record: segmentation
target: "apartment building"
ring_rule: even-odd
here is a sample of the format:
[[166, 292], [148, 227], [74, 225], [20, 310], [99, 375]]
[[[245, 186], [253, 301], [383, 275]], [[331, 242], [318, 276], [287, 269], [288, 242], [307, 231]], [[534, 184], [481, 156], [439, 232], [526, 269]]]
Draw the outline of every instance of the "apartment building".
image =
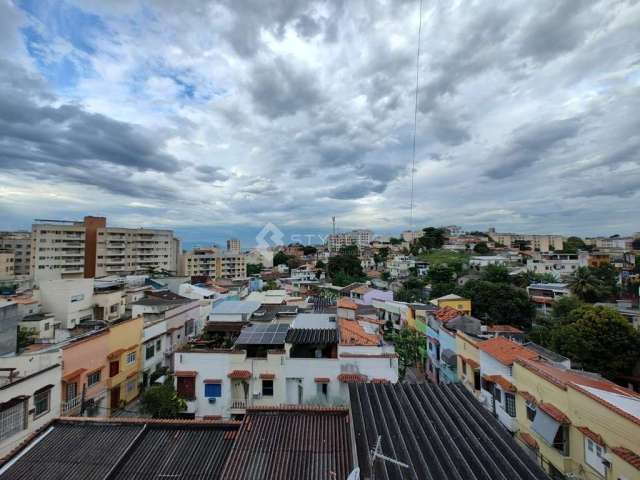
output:
[[490, 229], [487, 233], [490, 238], [495, 242], [511, 248], [518, 248], [546, 253], [554, 251], [561, 251], [563, 248], [564, 237], [557, 235], [543, 235], [527, 234], [505, 233], [498, 233], [494, 229]]
[[331, 234], [327, 236], [326, 244], [330, 251], [335, 252], [339, 251], [343, 246], [356, 245], [360, 249], [368, 247], [373, 239], [373, 232], [370, 230], [364, 229], [360, 229], [351, 231], [352, 232]]
[[546, 314], [549, 312], [554, 301], [562, 296], [569, 295], [570, 291], [567, 283], [535, 283], [537, 284], [532, 284], [527, 287], [527, 292], [530, 299], [536, 306], [539, 313]]
[[580, 266], [583, 266], [584, 261], [579, 255], [573, 254], [553, 254], [536, 254], [531, 258], [527, 259], [526, 264], [526, 270], [533, 273], [542, 274], [547, 273], [553, 275], [557, 280], [569, 278]]
[[40, 283], [39, 289], [33, 293], [40, 301], [44, 311], [53, 313], [63, 329], [71, 329], [84, 322], [92, 321], [94, 317], [94, 279], [76, 278], [72, 279], [42, 280]]
[[11, 279], [15, 278], [15, 255], [13, 251], [0, 249], [0, 280]]
[[31, 260], [30, 269], [36, 281], [54, 278], [92, 278], [115, 274], [119, 275], [161, 270], [172, 272], [176, 271], [180, 243], [171, 230], [146, 229], [142, 227], [138, 229], [107, 227], [107, 218], [86, 216], [82, 221], [39, 220], [32, 225], [31, 242]]
[[241, 243], [239, 239], [230, 239], [226, 241], [227, 245], [227, 251], [235, 253], [240, 253], [241, 249]]
[[31, 251], [31, 232], [0, 232], [0, 250], [7, 250], [14, 253], [14, 274], [17, 276], [25, 276], [30, 275]]
[[219, 279], [244, 279], [247, 277], [246, 272], [246, 257], [240, 253], [236, 253], [227, 251], [221, 251], [215, 248], [198, 248], [180, 256], [179, 271], [181, 275], [190, 276], [204, 276]]
[[424, 231], [423, 230], [419, 230], [415, 231], [408, 230], [406, 231], [401, 232], [401, 236], [402, 240], [409, 243], [413, 243], [424, 235]]

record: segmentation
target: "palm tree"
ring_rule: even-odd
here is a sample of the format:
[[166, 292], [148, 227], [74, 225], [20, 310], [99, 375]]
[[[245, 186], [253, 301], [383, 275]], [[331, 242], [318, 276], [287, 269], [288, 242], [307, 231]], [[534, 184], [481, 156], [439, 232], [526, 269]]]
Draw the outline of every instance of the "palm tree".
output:
[[579, 267], [568, 282], [569, 287], [573, 294], [574, 294], [583, 301], [592, 303], [599, 300], [603, 293], [604, 287], [602, 283], [592, 272], [588, 267]]

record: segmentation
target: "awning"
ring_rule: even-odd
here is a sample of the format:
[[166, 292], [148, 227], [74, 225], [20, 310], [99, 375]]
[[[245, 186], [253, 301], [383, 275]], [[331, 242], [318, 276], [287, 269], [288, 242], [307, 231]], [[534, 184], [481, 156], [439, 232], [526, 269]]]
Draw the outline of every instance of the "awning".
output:
[[273, 373], [262, 373], [259, 375], [260, 379], [268, 380], [272, 380], [275, 379], [275, 374]]
[[330, 378], [326, 377], [317, 377], [314, 379], [315, 383], [330, 383]]
[[176, 377], [195, 377], [197, 376], [197, 372], [195, 371], [176, 371], [175, 374]]
[[248, 379], [252, 377], [252, 375], [250, 371], [244, 370], [234, 370], [227, 375], [229, 378], [236, 379]]
[[546, 443], [550, 445], [553, 445], [556, 436], [561, 426], [562, 425], [544, 411], [539, 409], [536, 413], [534, 420], [532, 424], [532, 429], [543, 438]]
[[206, 379], [202, 382], [205, 384], [220, 384], [222, 383], [222, 379], [214, 379], [208, 378], [210, 379]]
[[445, 362], [445, 364], [451, 368], [455, 368], [457, 364], [457, 360], [456, 355], [452, 350], [448, 349], [444, 349], [441, 353], [441, 360]]

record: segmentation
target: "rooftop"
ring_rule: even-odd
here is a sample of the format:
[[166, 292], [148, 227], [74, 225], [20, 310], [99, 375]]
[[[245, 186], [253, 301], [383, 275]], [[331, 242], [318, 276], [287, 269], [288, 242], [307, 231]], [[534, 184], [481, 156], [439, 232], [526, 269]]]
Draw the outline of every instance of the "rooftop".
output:
[[381, 339], [380, 335], [367, 332], [359, 323], [360, 322], [354, 320], [340, 319], [338, 323], [340, 343], [343, 345], [375, 346], [377, 346], [381, 344]]
[[291, 326], [297, 329], [321, 329], [336, 328], [336, 314], [318, 313], [298, 313]]
[[534, 360], [538, 358], [538, 353], [506, 338], [499, 336], [485, 341], [480, 344], [478, 348], [505, 365], [512, 365], [516, 359], [522, 358]]
[[186, 303], [192, 301], [192, 300], [169, 291], [153, 292], [149, 291], [144, 298], [143, 298], [132, 305], [151, 306], [165, 306], [169, 307]]
[[357, 310], [358, 308], [358, 304], [349, 298], [347, 297], [342, 297], [338, 300], [337, 305], [337, 307], [340, 308], [352, 310]]
[[213, 306], [212, 314], [252, 314], [261, 307], [261, 303], [256, 301], [238, 300], [225, 300]]
[[35, 314], [24, 316], [21, 322], [38, 322], [46, 319], [50, 319], [55, 318], [53, 314], [51, 313], [37, 313]]
[[[351, 383], [349, 387], [357, 456], [362, 478], [371, 478], [374, 473], [376, 480], [435, 479], [457, 479], [474, 480], [479, 479], [540, 480], [548, 478], [537, 465], [515, 442], [496, 419], [492, 417], [462, 385], [402, 384], [379, 384]], [[380, 436], [382, 454], [407, 464], [408, 468], [377, 460], [370, 469], [370, 450], [374, 449]]]
[[311, 329], [307, 328], [304, 329], [292, 328], [287, 331], [286, 341], [287, 343], [303, 345], [304, 344], [333, 344], [338, 343], [339, 339], [338, 334], [338, 330], [334, 328]]

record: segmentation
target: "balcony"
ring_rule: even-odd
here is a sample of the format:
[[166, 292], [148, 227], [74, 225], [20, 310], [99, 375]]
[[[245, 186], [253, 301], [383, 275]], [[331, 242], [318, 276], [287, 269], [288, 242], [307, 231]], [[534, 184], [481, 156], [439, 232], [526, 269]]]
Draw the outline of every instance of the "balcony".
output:
[[237, 400], [233, 399], [231, 403], [231, 414], [241, 414], [246, 413], [246, 408], [247, 404], [246, 400]]
[[61, 403], [61, 416], [72, 416], [76, 415], [80, 413], [81, 401], [81, 396], [77, 396], [67, 401]]

